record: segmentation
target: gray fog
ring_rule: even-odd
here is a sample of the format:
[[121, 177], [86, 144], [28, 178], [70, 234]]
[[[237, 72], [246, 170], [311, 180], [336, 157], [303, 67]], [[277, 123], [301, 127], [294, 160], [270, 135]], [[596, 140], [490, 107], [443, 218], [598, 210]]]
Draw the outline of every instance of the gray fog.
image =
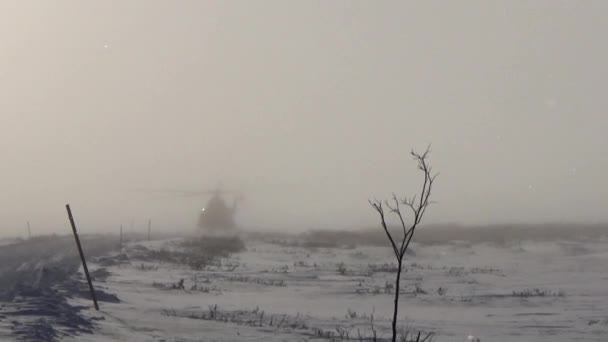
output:
[[142, 230], [149, 217], [159, 229], [194, 229], [196, 218], [207, 197], [184, 197], [166, 190], [193, 191], [221, 186], [243, 192], [244, 198], [237, 220], [244, 229], [360, 228], [376, 224], [376, 215], [367, 202], [368, 198], [388, 198], [392, 192], [409, 195], [420, 189], [421, 177], [408, 152], [432, 144], [431, 164], [440, 172], [433, 197], [438, 203], [428, 212], [424, 222], [469, 224], [563, 222], [608, 222], [607, 142], [608, 47], [606, 43], [608, 2], [602, 1], [292, 1], [7, 1], [0, 1], [0, 235], [23, 234], [28, 220], [36, 233], [70, 232], [64, 205], [70, 203], [82, 231], [115, 231], [119, 225]]

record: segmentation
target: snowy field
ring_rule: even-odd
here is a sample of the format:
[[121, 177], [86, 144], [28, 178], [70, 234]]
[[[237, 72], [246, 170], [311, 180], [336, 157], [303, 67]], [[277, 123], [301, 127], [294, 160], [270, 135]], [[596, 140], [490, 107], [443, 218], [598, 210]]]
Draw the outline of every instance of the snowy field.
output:
[[[97, 280], [96, 287], [121, 299], [118, 303], [101, 302], [101, 313], [86, 308], [82, 314], [95, 322], [94, 334], [85, 333], [62, 339], [77, 341], [288, 341], [372, 340], [374, 329], [379, 338], [389, 338], [393, 296], [394, 265], [390, 249], [385, 247], [355, 246], [324, 248], [297, 247], [279, 240], [244, 238], [246, 246], [244, 251], [204, 264], [171, 262], [171, 253], [181, 251], [183, 242], [179, 239], [131, 243], [122, 252], [89, 265], [92, 270], [106, 269], [109, 273]], [[524, 241], [508, 244], [452, 242], [448, 244], [414, 245], [406, 263], [400, 306], [400, 324], [405, 332], [432, 332], [434, 341], [467, 341], [469, 336], [479, 337], [481, 341], [608, 341], [608, 240], [596, 239], [592, 241]], [[88, 300], [71, 298], [72, 305], [91, 306]]]

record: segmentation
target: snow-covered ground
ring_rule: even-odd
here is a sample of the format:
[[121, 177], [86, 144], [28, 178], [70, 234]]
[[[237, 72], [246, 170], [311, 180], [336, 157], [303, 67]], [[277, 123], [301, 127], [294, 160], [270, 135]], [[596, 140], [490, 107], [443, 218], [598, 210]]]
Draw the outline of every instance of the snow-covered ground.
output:
[[[142, 246], [152, 250], [179, 250], [179, 239], [131, 244], [123, 250], [127, 256], [122, 263], [89, 265], [91, 269], [105, 268], [111, 275], [95, 286], [120, 297], [121, 303], [101, 303], [101, 312], [87, 310], [83, 314], [96, 319], [95, 333], [71, 337], [75, 341], [295, 341], [328, 340], [327, 336], [355, 339], [372, 336], [372, 323], [379, 336], [388, 337], [393, 297], [394, 259], [389, 248], [362, 246], [347, 248], [311, 248], [293, 247], [256, 240], [246, 240], [246, 251], [222, 259], [221, 263], [199, 270], [184, 265], [137, 258]], [[485, 341], [608, 341], [608, 241], [597, 240], [582, 242], [523, 242], [507, 246], [498, 246], [488, 243], [472, 244], [455, 242], [441, 245], [412, 245], [416, 255], [408, 258], [403, 279], [404, 286], [400, 304], [400, 325], [413, 331], [434, 332], [434, 341], [466, 341], [471, 334]], [[85, 299], [71, 299], [73, 304], [90, 305]]]

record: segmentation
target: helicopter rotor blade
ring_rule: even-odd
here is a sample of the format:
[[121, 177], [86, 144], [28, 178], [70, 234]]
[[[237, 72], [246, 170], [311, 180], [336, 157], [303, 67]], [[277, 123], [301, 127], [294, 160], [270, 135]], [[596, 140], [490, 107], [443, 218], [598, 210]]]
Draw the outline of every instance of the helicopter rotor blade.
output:
[[240, 192], [236, 192], [234, 191], [217, 189], [209, 190], [202, 190], [194, 191], [171, 189], [136, 189], [136, 191], [140, 192], [161, 194], [170, 195], [174, 197], [194, 197], [207, 196], [217, 194], [226, 194], [238, 196]]

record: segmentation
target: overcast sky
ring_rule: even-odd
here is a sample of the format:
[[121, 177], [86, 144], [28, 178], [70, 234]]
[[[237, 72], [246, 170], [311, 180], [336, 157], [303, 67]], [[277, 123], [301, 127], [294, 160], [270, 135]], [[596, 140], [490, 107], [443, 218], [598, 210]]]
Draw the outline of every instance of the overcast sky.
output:
[[68, 228], [64, 205], [69, 202], [84, 231], [116, 229], [121, 223], [139, 230], [148, 217], [161, 227], [192, 228], [206, 197], [188, 198], [136, 189], [212, 189], [220, 181], [226, 188], [241, 189], [247, 197], [238, 218], [242, 227], [266, 227], [290, 229], [363, 227], [377, 223], [367, 198], [388, 198], [392, 192], [411, 194], [418, 190], [422, 179], [408, 153], [411, 148], [421, 150], [432, 142], [431, 162], [439, 173], [433, 198], [439, 203], [426, 213], [428, 223], [581, 222], [608, 221], [608, 115], [608, 47], [606, 43], [608, 2], [598, 1], [261, 1], [2, 1], [0, 10], [0, 235], [22, 233], [28, 220], [36, 232], [65, 232]]

